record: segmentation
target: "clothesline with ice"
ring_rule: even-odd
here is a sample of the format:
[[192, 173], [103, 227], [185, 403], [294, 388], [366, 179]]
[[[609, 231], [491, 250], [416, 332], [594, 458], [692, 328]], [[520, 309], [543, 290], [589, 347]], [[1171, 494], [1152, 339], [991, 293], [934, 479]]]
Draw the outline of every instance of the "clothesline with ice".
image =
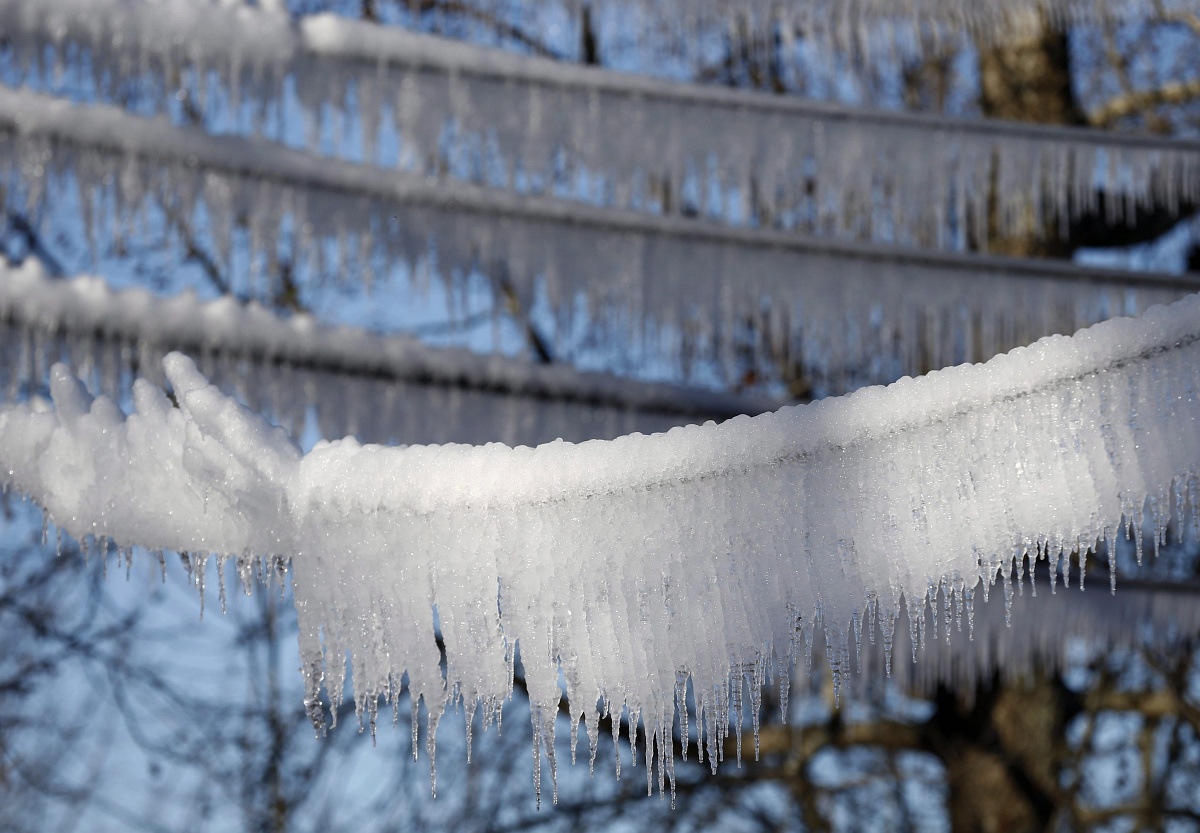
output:
[[246, 577], [256, 559], [291, 559], [310, 716], [322, 726], [322, 688], [335, 706], [343, 700], [348, 655], [357, 709], [374, 726], [378, 702], [397, 697], [405, 680], [414, 708], [426, 705], [430, 759], [445, 706], [462, 701], [469, 726], [479, 707], [487, 724], [511, 693], [518, 650], [533, 715], [534, 746], [555, 766], [553, 741], [563, 679], [573, 727], [584, 722], [594, 757], [600, 715], [627, 710], [629, 726], [644, 726], [648, 767], [656, 762], [660, 788], [673, 777], [675, 719], [700, 726], [701, 748], [715, 767], [725, 736], [741, 730], [744, 709], [757, 716], [761, 689], [770, 675], [786, 689], [787, 669], [822, 640], [838, 686], [850, 672], [852, 647], [878, 630], [889, 662], [901, 609], [941, 598], [972, 621], [976, 595], [1029, 560], [1047, 559], [1052, 571], [1131, 530], [1141, 558], [1143, 521], [1153, 532], [1152, 547], [1200, 516], [1200, 295], [1131, 319], [1114, 319], [1069, 337], [1053, 337], [991, 360], [752, 418], [574, 445], [386, 448], [345, 438], [301, 453], [287, 435], [212, 388], [189, 360], [174, 353], [163, 362], [178, 408], [153, 384], [137, 383], [128, 417], [107, 399], [92, 399], [63, 365], [52, 374], [52, 410], [37, 402], [0, 408], [0, 479], [35, 500], [66, 534], [134, 546], [235, 559]]

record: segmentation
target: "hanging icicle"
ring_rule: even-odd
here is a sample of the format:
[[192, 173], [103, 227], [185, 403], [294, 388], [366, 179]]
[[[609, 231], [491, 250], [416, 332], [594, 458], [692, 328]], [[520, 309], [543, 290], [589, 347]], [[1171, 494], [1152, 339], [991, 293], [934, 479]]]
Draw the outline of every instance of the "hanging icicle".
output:
[[244, 305], [229, 297], [205, 303], [190, 294], [164, 299], [138, 288], [114, 293], [99, 277], [53, 280], [33, 258], [14, 268], [0, 261], [0, 393], [9, 401], [48, 384], [50, 366], [64, 361], [95, 390], [117, 401], [126, 401], [136, 376], [162, 385], [161, 360], [172, 350], [192, 356], [208, 380], [298, 436], [312, 413], [323, 437], [353, 435], [364, 441], [421, 444], [504, 442], [509, 445], [536, 445], [559, 438], [575, 442], [636, 432], [653, 433], [681, 424], [770, 411], [780, 403], [578, 371], [564, 365], [541, 365], [497, 355], [482, 355], [461, 349], [431, 348], [413, 338], [324, 325], [304, 313], [282, 318], [253, 302]]
[[127, 239], [150, 213], [192, 239], [207, 236], [238, 292], [264, 292], [248, 275], [233, 273], [235, 231], [244, 229], [249, 260], [275, 275], [283, 251], [302, 274], [361, 280], [403, 272], [414, 283], [431, 263], [450, 294], [471, 274], [486, 273], [529, 310], [543, 298], [557, 317], [554, 338], [562, 345], [600, 339], [629, 360], [667, 362], [686, 372], [688, 362], [706, 361], [720, 379], [739, 380], [751, 369], [770, 379], [792, 374], [814, 395], [823, 396], [955, 364], [987, 360], [998, 352], [1177, 298], [1197, 287], [1196, 276], [1147, 275], [999, 258], [913, 252], [904, 248], [831, 242], [776, 231], [741, 229], [676, 217], [659, 217], [459, 184], [434, 183], [404, 172], [326, 159], [258, 140], [214, 136], [101, 106], [76, 106], [32, 93], [0, 89], [0, 184], [13, 211], [34, 211], [55, 194], [78, 188], [89, 239]]
[[[973, 615], [972, 595], [1030, 554], [1093, 548], [1129, 520], [1162, 531], [1200, 513], [1200, 295], [1136, 319], [1119, 319], [970, 366], [753, 418], [578, 445], [384, 448], [347, 440], [320, 444], [304, 456], [285, 435], [218, 392], [179, 354], [164, 361], [178, 408], [154, 386], [139, 381], [128, 418], [108, 399], [91, 399], [63, 365], [53, 370], [51, 411], [39, 404], [0, 407], [0, 481], [37, 501], [62, 531], [131, 545], [241, 557], [291, 556], [310, 715], [323, 726], [322, 688], [335, 706], [343, 700], [349, 654], [356, 708], [373, 727], [380, 698], [398, 698], [404, 679], [413, 702], [426, 704], [431, 753], [439, 720], [452, 701], [492, 714], [511, 693], [518, 649], [533, 716], [535, 758], [546, 752], [554, 778], [554, 728], [564, 687], [575, 728], [584, 718], [593, 742], [599, 713], [625, 714], [645, 727], [645, 759], [673, 778], [672, 726], [692, 687], [695, 723], [712, 762], [720, 740], [739, 727], [742, 679], [784, 675], [807, 645], [824, 640], [836, 684], [852, 673], [850, 641], [866, 613], [891, 634], [903, 607], [940, 601], [947, 629], [952, 607]], [[940, 638], [937, 619], [929, 629], [913, 626], [927, 640]]]
[[[654, 213], [707, 217], [836, 237], [958, 249], [985, 240], [988, 228], [1006, 236], [1042, 234], [1051, 222], [1101, 214], [1111, 223], [1131, 222], [1138, 207], [1200, 202], [1200, 151], [1194, 141], [1114, 134], [1104, 131], [871, 111], [780, 96], [677, 83], [515, 54], [328, 15], [303, 18], [294, 25], [284, 16], [243, 7], [212, 9], [190, 2], [40, 0], [36, 3], [0, 0], [0, 23], [24, 77], [47, 88], [58, 74], [88, 76], [76, 85], [122, 102], [137, 88], [139, 106], [156, 106], [222, 130], [254, 129], [294, 143], [297, 137], [278, 135], [306, 120], [309, 148], [434, 176]], [[1007, 13], [1008, 4], [988, 3], [962, 19]], [[302, 114], [289, 111], [284, 79], [293, 79]], [[1025, 5], [1089, 6], [1089, 1], [1056, 4], [1030, 0]], [[872, 17], [868, 2], [849, 14]]]

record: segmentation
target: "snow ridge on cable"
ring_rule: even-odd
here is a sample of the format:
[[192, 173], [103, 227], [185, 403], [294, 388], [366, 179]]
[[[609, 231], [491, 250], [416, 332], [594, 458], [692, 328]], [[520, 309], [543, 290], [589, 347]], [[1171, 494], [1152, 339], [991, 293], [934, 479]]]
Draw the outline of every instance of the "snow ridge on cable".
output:
[[970, 612], [976, 593], [1032, 555], [1058, 565], [1064, 555], [1108, 542], [1146, 517], [1156, 545], [1168, 525], [1200, 512], [1200, 295], [1134, 319], [1112, 320], [1070, 337], [1054, 337], [995, 359], [758, 417], [574, 445], [386, 448], [345, 440], [321, 443], [303, 456], [286, 436], [214, 389], [182, 355], [164, 362], [178, 408], [149, 383], [137, 382], [128, 418], [106, 399], [92, 400], [64, 366], [54, 371], [51, 412], [35, 404], [0, 408], [0, 478], [42, 505], [52, 520], [71, 535], [219, 557], [292, 559], [309, 714], [323, 726], [322, 689], [336, 707], [345, 695], [346, 656], [352, 666], [356, 707], [373, 728], [379, 701], [397, 697], [405, 681], [415, 710], [424, 702], [431, 762], [438, 724], [450, 703], [464, 704], [469, 728], [480, 708], [486, 726], [512, 691], [518, 653], [532, 709], [536, 761], [545, 753], [553, 776], [555, 719], [561, 707], [586, 728], [594, 758], [601, 714], [626, 715], [632, 742], [643, 731], [647, 778], [672, 782], [675, 722], [696, 727], [696, 752], [717, 766], [728, 738], [759, 712], [761, 686], [772, 676], [786, 689], [789, 667], [823, 640], [838, 685], [850, 671], [853, 647], [877, 628], [889, 659], [901, 610], [939, 597]]

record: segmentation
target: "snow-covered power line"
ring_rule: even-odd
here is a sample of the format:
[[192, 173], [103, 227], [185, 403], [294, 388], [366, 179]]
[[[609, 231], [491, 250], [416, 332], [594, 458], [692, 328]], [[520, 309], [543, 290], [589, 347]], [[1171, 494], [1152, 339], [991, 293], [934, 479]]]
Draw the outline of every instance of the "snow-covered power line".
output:
[[[247, 98], [278, 109], [289, 77], [307, 116], [310, 147], [354, 121], [365, 160], [527, 189], [537, 188], [630, 209], [705, 214], [748, 222], [753, 217], [827, 235], [962, 247], [969, 229], [1035, 233], [1053, 216], [1066, 223], [1082, 214], [1101, 214], [1118, 223], [1141, 207], [1200, 201], [1200, 151], [1195, 142], [1100, 131], [867, 110], [773, 95], [677, 83], [515, 54], [328, 15], [291, 19], [247, 7], [213, 8], [181, 0], [100, 0], [99, 4], [77, 0], [0, 0], [0, 24], [21, 65], [39, 67], [41, 76], [84, 73], [84, 87], [121, 97], [136, 84], [140, 105], [178, 106], [177, 93], [190, 90], [189, 106], [204, 112], [206, 102], [229, 102], [209, 89], [215, 72], [236, 103]], [[400, 137], [391, 158], [380, 160], [379, 137]], [[260, 126], [287, 120], [262, 117]]]
[[487, 723], [511, 691], [518, 645], [533, 716], [534, 745], [554, 762], [554, 733], [564, 680], [574, 727], [583, 719], [594, 753], [601, 709], [622, 710], [645, 729], [647, 765], [657, 762], [660, 787], [673, 776], [673, 722], [697, 721], [703, 750], [715, 764], [724, 736], [741, 728], [744, 708], [757, 715], [767, 674], [779, 675], [817, 639], [825, 639], [836, 682], [850, 672], [853, 644], [876, 628], [887, 652], [902, 608], [943, 592], [970, 624], [976, 594], [1027, 556], [1050, 559], [1051, 568], [1104, 540], [1111, 550], [1124, 525], [1148, 523], [1156, 546], [1169, 526], [1200, 519], [1200, 295], [1134, 319], [1114, 320], [993, 359], [762, 416], [615, 440], [512, 449], [498, 445], [386, 448], [343, 439], [301, 454], [287, 436], [209, 386], [190, 361], [175, 353], [164, 361], [178, 408], [153, 385], [138, 383], [128, 418], [107, 399], [92, 400], [63, 365], [54, 370], [51, 411], [38, 403], [0, 408], [0, 480], [37, 501], [65, 533], [135, 545], [235, 558], [249, 575], [253, 557], [291, 557], [310, 712], [319, 724], [321, 688], [340, 703], [350, 654], [355, 703], [373, 724], [379, 699], [398, 696], [402, 681], [427, 711], [430, 755], [446, 705], [462, 699], [469, 725], [481, 706]]
[[285, 250], [295, 263], [358, 281], [430, 258], [451, 291], [480, 270], [503, 282], [529, 310], [543, 297], [557, 317], [556, 337], [565, 341], [599, 334], [626, 356], [710, 360], [729, 379], [739, 379], [749, 361], [761, 369], [790, 364], [820, 395], [964, 362], [982, 361], [1003, 350], [1178, 298], [1197, 287], [1196, 276], [1151, 275], [1014, 259], [912, 251], [902, 247], [842, 243], [781, 232], [637, 213], [466, 185], [432, 182], [406, 172], [323, 158], [258, 139], [212, 135], [101, 105], [80, 106], [26, 91], [0, 90], [0, 182], [14, 211], [35, 209], [55, 189], [78, 188], [89, 236], [123, 238], [151, 205], [188, 236], [208, 228], [221, 261], [229, 263], [235, 229], [246, 229], [251, 260], [273, 275]]
[[306, 314], [282, 318], [254, 302], [244, 305], [229, 297], [204, 303], [191, 294], [161, 299], [142, 289], [112, 291], [98, 277], [52, 280], [34, 259], [16, 267], [0, 263], [0, 386], [13, 399], [17, 390], [43, 386], [53, 362], [64, 361], [110, 398], [123, 399], [136, 375], [159, 383], [162, 357], [174, 350], [193, 356], [210, 380], [299, 434], [310, 411], [315, 412], [323, 436], [338, 437], [350, 433], [365, 441], [423, 443], [499, 441], [511, 445], [534, 445], [560, 438], [573, 441], [666, 430], [675, 425], [767, 411], [782, 403], [583, 372], [561, 365], [547, 366], [459, 349], [431, 348], [410, 337], [377, 334], [355, 328], [325, 326]]

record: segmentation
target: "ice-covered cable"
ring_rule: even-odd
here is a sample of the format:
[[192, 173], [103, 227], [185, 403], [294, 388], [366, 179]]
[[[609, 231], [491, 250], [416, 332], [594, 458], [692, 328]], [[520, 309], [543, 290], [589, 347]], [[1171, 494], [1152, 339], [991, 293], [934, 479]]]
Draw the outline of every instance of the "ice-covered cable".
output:
[[174, 353], [165, 363], [178, 408], [149, 383], [138, 382], [128, 418], [106, 399], [91, 400], [64, 366], [54, 371], [51, 412], [35, 404], [0, 408], [0, 479], [40, 503], [56, 524], [75, 537], [104, 536], [118, 543], [238, 558], [291, 557], [310, 714], [321, 724], [320, 690], [341, 702], [349, 654], [356, 706], [373, 723], [380, 698], [397, 697], [403, 683], [427, 713], [430, 756], [446, 705], [461, 700], [470, 726], [480, 707], [486, 724], [511, 691], [518, 655], [533, 715], [534, 746], [555, 766], [553, 741], [563, 679], [573, 727], [584, 721], [594, 756], [600, 714], [626, 711], [631, 727], [644, 726], [644, 757], [663, 785], [673, 777], [673, 721], [688, 714], [714, 767], [726, 736], [758, 711], [760, 689], [816, 640], [825, 641], [836, 683], [844, 679], [863, 626], [878, 628], [889, 651], [901, 609], [940, 592], [969, 609], [973, 596], [1027, 555], [1054, 559], [1107, 542], [1147, 517], [1157, 543], [1168, 524], [1200, 512], [1200, 295], [1132, 319], [1114, 319], [1069, 337], [1053, 337], [993, 359], [762, 416], [576, 445], [385, 448], [346, 440], [322, 443], [303, 456], [284, 434], [209, 386], [190, 361]]
[[599, 337], [632, 358], [688, 362], [709, 361], [726, 379], [740, 379], [748, 361], [767, 377], [791, 372], [818, 396], [958, 363], [981, 360], [1055, 332], [1070, 332], [1114, 315], [1133, 314], [1196, 289], [1197, 276], [1148, 275], [1024, 260], [912, 251], [903, 247], [844, 243], [777, 231], [743, 228], [677, 217], [661, 217], [463, 184], [432, 182], [411, 173], [328, 159], [261, 140], [212, 135], [102, 105], [77, 106], [35, 93], [0, 88], [0, 184], [13, 211], [31, 211], [69, 188], [77, 188], [89, 239], [127, 239], [146, 215], [161, 211], [167, 224], [194, 238], [207, 231], [222, 264], [231, 264], [236, 230], [244, 230], [254, 272], [228, 275], [239, 291], [266, 293], [253, 277], [277, 274], [282, 256], [299, 271], [361, 281], [396, 273], [399, 266], [437, 263], [437, 276], [451, 292], [480, 270], [508, 288], [528, 311], [543, 297], [556, 318], [555, 338], [566, 344]]
[[[1090, 130], [871, 111], [786, 97], [669, 82], [495, 50], [325, 14], [298, 20], [242, 6], [210, 9], [194, 2], [154, 0], [0, 0], [0, 24], [23, 67], [38, 67], [43, 78], [72, 71], [86, 75], [86, 86], [121, 97], [137, 82], [141, 105], [176, 106], [176, 93], [189, 91], [189, 106], [204, 116], [207, 102], [228, 101], [207, 89], [216, 73], [236, 102], [246, 97], [262, 104], [259, 128], [289, 121], [264, 114], [283, 101], [284, 79], [291, 77], [309, 123], [309, 146], [325, 146], [322, 137], [341, 136], [351, 122], [362, 144], [352, 150], [369, 161], [606, 202], [616, 207], [721, 216], [725, 220], [777, 222], [832, 236], [963, 246], [968, 227], [1010, 234], [1042, 234], [1047, 219], [1102, 213], [1113, 223], [1133, 219], [1139, 208], [1200, 200], [1200, 154], [1194, 142]], [[64, 67], [41, 67], [53, 51]], [[981, 18], [1005, 5], [979, 6]], [[381, 136], [390, 158], [381, 158]]]
[[121, 402], [137, 373], [157, 384], [162, 357], [174, 350], [193, 356], [209, 380], [299, 434], [313, 409], [326, 438], [352, 433], [364, 441], [422, 443], [499, 441], [515, 445], [614, 437], [624, 433], [664, 431], [677, 424], [774, 410], [781, 402], [637, 381], [606, 374], [579, 372], [565, 365], [541, 365], [498, 355], [483, 355], [462, 349], [430, 348], [412, 337], [323, 325], [307, 313], [283, 317], [252, 301], [244, 305], [229, 297], [204, 303], [191, 293], [164, 299], [138, 288], [113, 292], [100, 277], [83, 276], [68, 280], [51, 279], [35, 259], [14, 267], [0, 260], [0, 388], [11, 400], [21, 391], [45, 385], [51, 365], [62, 360], [91, 382], [89, 387]]

